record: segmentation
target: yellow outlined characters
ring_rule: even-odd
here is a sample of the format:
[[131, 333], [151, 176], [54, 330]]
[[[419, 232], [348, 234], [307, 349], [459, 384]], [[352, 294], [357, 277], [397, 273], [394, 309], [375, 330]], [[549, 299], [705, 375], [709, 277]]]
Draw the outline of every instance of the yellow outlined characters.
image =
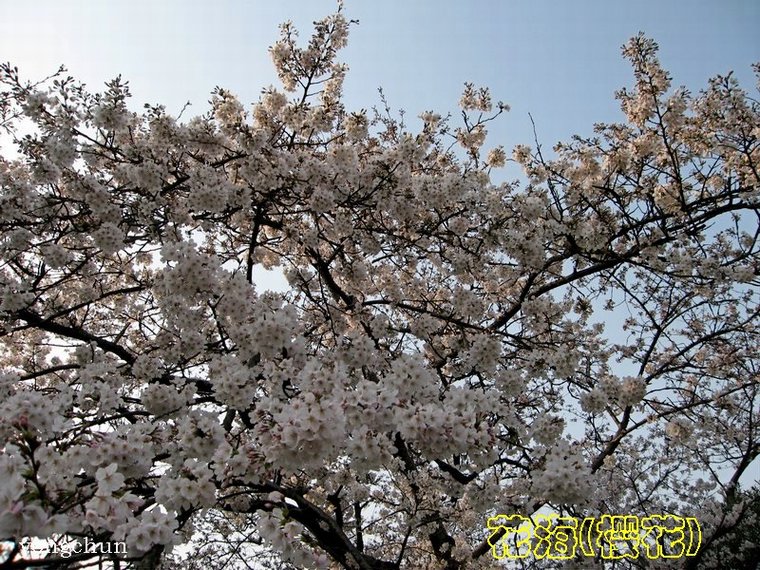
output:
[[566, 560], [581, 556], [594, 557], [599, 553], [605, 560], [636, 559], [643, 553], [649, 559], [674, 559], [686, 556], [695, 556], [700, 548], [702, 538], [700, 525], [696, 518], [671, 515], [653, 515], [642, 517], [631, 515], [602, 515], [598, 519], [587, 517], [581, 520], [575, 517], [551, 515], [536, 515], [532, 519], [518, 514], [489, 517], [487, 523], [490, 534], [488, 539], [494, 558], [526, 558], [531, 555], [539, 559]]
[[701, 544], [701, 529], [697, 520], [692, 517], [685, 518], [674, 515], [652, 515], [641, 518], [641, 527], [644, 532], [641, 543], [647, 557], [651, 559], [663, 558], [668, 559], [674, 559], [686, 556], [695, 556]]
[[489, 517], [487, 523], [488, 529], [492, 531], [488, 539], [494, 557], [498, 559], [506, 558], [527, 558], [531, 553], [531, 522], [529, 518], [516, 514], [511, 516], [501, 515]]
[[596, 522], [596, 543], [600, 551], [602, 558], [611, 560], [627, 558], [636, 559], [639, 555], [640, 529], [638, 517], [629, 515], [603, 515], [600, 520]]
[[575, 557], [578, 544], [577, 530], [579, 521], [574, 517], [560, 517], [556, 515], [539, 515], [535, 517], [534, 537], [537, 539], [533, 548], [533, 553], [536, 558], [547, 558], [553, 560], [568, 560]]

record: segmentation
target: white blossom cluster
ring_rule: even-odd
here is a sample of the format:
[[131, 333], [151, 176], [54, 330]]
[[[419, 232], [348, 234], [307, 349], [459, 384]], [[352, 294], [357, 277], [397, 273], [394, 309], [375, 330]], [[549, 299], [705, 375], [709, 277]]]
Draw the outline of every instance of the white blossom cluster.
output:
[[4, 536], [49, 536], [52, 532], [59, 532], [59, 521], [55, 517], [51, 517], [37, 504], [25, 502], [23, 498], [27, 491], [27, 483], [22, 475], [23, 465], [13, 453], [14, 448], [6, 449], [6, 453], [0, 456], [0, 479], [2, 483], [0, 490], [0, 533]]
[[325, 553], [316, 552], [302, 545], [299, 538], [304, 529], [302, 525], [294, 521], [288, 521], [282, 509], [277, 508], [268, 513], [263, 514], [258, 525], [259, 533], [276, 549], [284, 554], [284, 560], [300, 567], [306, 568], [325, 569], [329, 567], [329, 559]]
[[21, 429], [38, 435], [44, 438], [52, 436], [55, 432], [63, 427], [64, 423], [58, 408], [60, 402], [46, 397], [41, 392], [26, 390], [19, 390], [0, 402], [0, 429], [7, 438], [15, 429]]
[[161, 417], [181, 410], [192, 401], [192, 393], [186, 388], [180, 391], [175, 387], [158, 383], [150, 383], [141, 391], [140, 400], [147, 411], [157, 417]]
[[620, 379], [610, 376], [605, 376], [598, 381], [596, 386], [581, 397], [581, 405], [586, 412], [593, 413], [598, 413], [604, 410], [606, 406], [614, 403], [622, 408], [639, 404], [645, 395], [647, 389], [645, 378], [629, 376]]
[[532, 475], [532, 491], [546, 500], [558, 504], [581, 503], [593, 495], [593, 482], [586, 462], [576, 447], [572, 446], [567, 440], [560, 438], [547, 451], [541, 471]]
[[187, 459], [177, 475], [164, 474], [161, 478], [156, 489], [156, 500], [167, 509], [178, 512], [183, 509], [188, 509], [196, 507], [209, 507], [215, 503], [215, 486], [212, 481], [213, 473], [206, 465], [194, 459]]
[[124, 238], [123, 233], [116, 224], [110, 222], [106, 222], [99, 227], [92, 235], [97, 247], [107, 254], [114, 253], [120, 250], [124, 243]]

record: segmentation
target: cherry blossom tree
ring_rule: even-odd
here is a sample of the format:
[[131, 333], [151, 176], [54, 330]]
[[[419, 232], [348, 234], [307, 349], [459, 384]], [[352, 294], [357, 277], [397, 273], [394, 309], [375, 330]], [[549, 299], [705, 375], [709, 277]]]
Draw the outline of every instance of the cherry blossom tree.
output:
[[[62, 71], [39, 83], [28, 83], [10, 63], [1, 67], [0, 123], [8, 141], [0, 162], [0, 538], [6, 539], [1, 568], [68, 567], [112, 554], [28, 557], [21, 547], [26, 537], [127, 543], [128, 554], [111, 563], [120, 568], [487, 568], [495, 566], [488, 517], [550, 513], [583, 518], [617, 514], [695, 516], [703, 531], [698, 555], [676, 561], [626, 558], [615, 567], [717, 567], [727, 544], [738, 558], [751, 555], [758, 496], [739, 485], [758, 464], [760, 429], [757, 286], [760, 267], [759, 105], [729, 75], [715, 78], [698, 94], [673, 88], [651, 38], [636, 36], [623, 49], [636, 81], [617, 95], [627, 122], [595, 125], [595, 136], [557, 145], [549, 156], [538, 144], [506, 150], [486, 146], [488, 123], [509, 109], [485, 90], [466, 83], [459, 116], [424, 113], [416, 131], [382, 104], [370, 111], [347, 111], [340, 95], [347, 68], [336, 59], [352, 25], [340, 10], [319, 22], [305, 45], [289, 23], [270, 52], [283, 86], [268, 88], [250, 109], [223, 88], [214, 91], [208, 115], [180, 121], [160, 106], [130, 111], [128, 84], [117, 77], [102, 93], [91, 93]], [[264, 290], [259, 281], [262, 269], [281, 270], [290, 287], [284, 294]], [[526, 172], [522, 182], [494, 182], [495, 173], [511, 160]], [[524, 568], [563, 564], [533, 557], [512, 562]], [[598, 555], [568, 562], [586, 568], [603, 564]]]

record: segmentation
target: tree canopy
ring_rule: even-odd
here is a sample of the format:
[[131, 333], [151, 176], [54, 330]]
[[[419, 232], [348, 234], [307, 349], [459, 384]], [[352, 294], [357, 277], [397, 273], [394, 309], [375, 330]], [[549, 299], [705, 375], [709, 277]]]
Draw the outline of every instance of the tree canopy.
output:
[[[701, 528], [701, 549], [676, 561], [686, 567], [717, 567], [727, 546], [740, 562], [758, 554], [751, 530], [758, 512], [757, 494], [739, 486], [760, 453], [758, 326], [760, 108], [731, 75], [716, 77], [698, 94], [675, 88], [657, 58], [657, 43], [640, 34], [622, 49], [633, 70], [634, 84], [616, 94], [627, 122], [595, 125], [593, 137], [576, 137], [547, 153], [538, 143], [508, 151], [487, 145], [487, 125], [509, 109], [485, 89], [466, 83], [458, 116], [425, 112], [414, 131], [382, 101], [370, 110], [347, 111], [341, 93], [346, 67], [336, 59], [352, 25], [340, 10], [319, 22], [303, 46], [289, 23], [270, 52], [283, 86], [267, 89], [249, 110], [224, 88], [213, 92], [209, 114], [182, 121], [158, 105], [130, 111], [128, 83], [117, 77], [100, 93], [91, 93], [62, 70], [40, 83], [28, 83], [10, 63], [0, 67], [0, 125], [9, 141], [0, 158], [0, 535], [7, 540], [0, 568], [25, 568], [40, 560], [23, 549], [28, 537], [124, 542], [129, 550], [119, 568], [490, 568], [504, 531], [488, 529], [489, 517], [550, 513], [580, 519], [618, 514], [693, 517]], [[263, 269], [282, 270], [290, 289], [283, 294], [265, 290], [257, 278]], [[109, 554], [49, 555], [46, 567], [63, 568]], [[494, 174], [510, 160], [526, 173], [521, 181], [496, 183]], [[628, 555], [616, 567], [655, 567], [675, 562]], [[520, 567], [561, 565], [535, 551]], [[600, 550], [567, 564], [603, 565]]]

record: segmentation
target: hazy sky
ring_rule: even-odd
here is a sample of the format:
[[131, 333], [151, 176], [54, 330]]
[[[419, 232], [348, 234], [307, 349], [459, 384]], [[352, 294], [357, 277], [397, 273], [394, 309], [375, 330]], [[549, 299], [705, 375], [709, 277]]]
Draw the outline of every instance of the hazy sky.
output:
[[[533, 142], [528, 113], [534, 115], [541, 143], [548, 147], [574, 133], [590, 134], [593, 122], [617, 120], [620, 116], [613, 91], [631, 83], [631, 72], [620, 54], [621, 44], [641, 30], [659, 42], [662, 62], [673, 74], [675, 83], [699, 91], [711, 75], [735, 70], [747, 90], [756, 88], [750, 65], [760, 59], [760, 3], [756, 0], [688, 1], [542, 0], [346, 0], [346, 15], [361, 22], [353, 28], [343, 59], [350, 67], [345, 90], [348, 110], [370, 107], [378, 102], [377, 87], [383, 87], [392, 107], [405, 109], [411, 118], [423, 111], [454, 112], [465, 80], [491, 87], [495, 99], [511, 104], [512, 112], [494, 126], [488, 146]], [[192, 103], [189, 114], [205, 113], [210, 91], [218, 85], [237, 93], [244, 104], [254, 102], [262, 88], [277, 82], [266, 48], [276, 42], [279, 23], [291, 18], [307, 40], [312, 21], [335, 10], [335, 0], [33, 0], [0, 0], [0, 60], [13, 62], [28, 79], [40, 79], [64, 63], [73, 76], [86, 82], [90, 89], [101, 89], [103, 82], [120, 74], [131, 83], [135, 110], [147, 102], [165, 104], [169, 112], [176, 115], [188, 99]]]

